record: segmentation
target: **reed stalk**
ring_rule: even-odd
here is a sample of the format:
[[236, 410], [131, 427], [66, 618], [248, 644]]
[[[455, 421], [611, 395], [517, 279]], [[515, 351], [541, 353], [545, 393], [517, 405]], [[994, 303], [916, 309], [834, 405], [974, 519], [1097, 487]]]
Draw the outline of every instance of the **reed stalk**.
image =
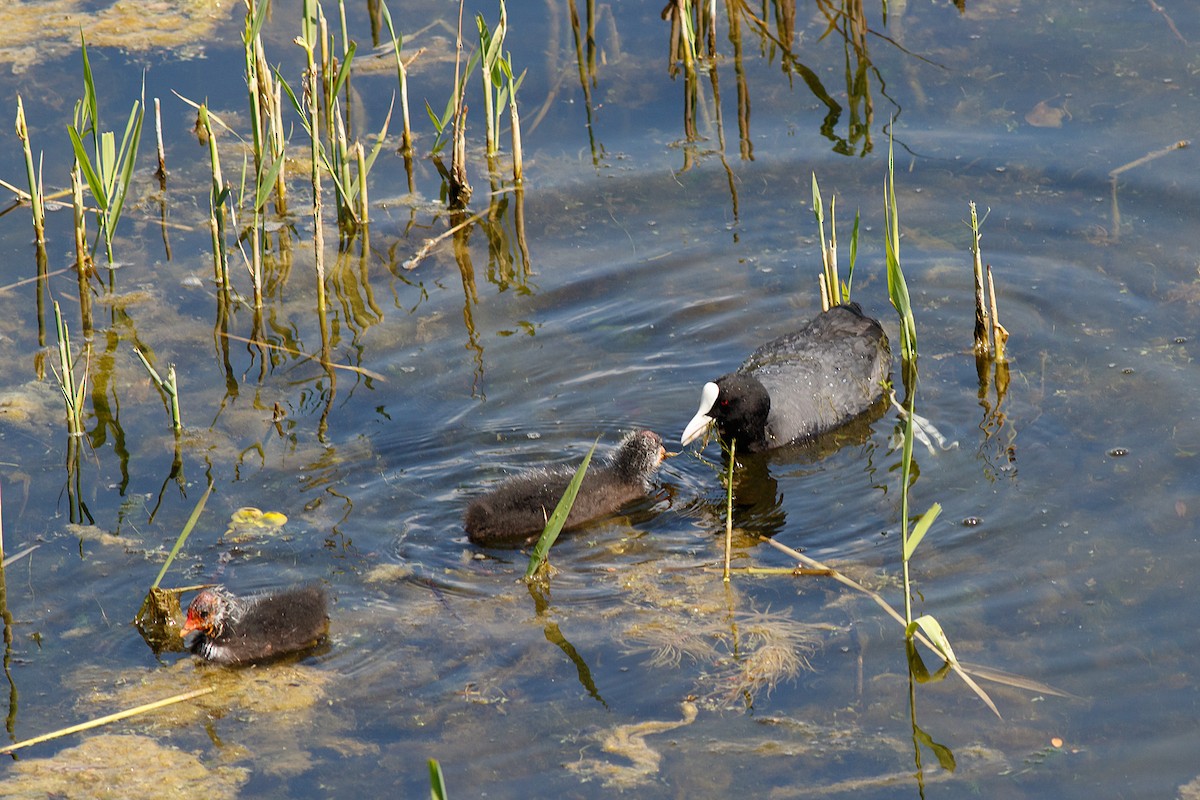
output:
[[979, 225], [976, 206], [973, 201], [969, 203], [971, 232], [972, 236], [971, 249], [973, 261], [975, 311], [974, 340], [974, 351], [977, 357], [987, 357], [991, 352], [989, 339], [991, 330], [988, 304], [986, 298], [985, 278], [980, 248], [980, 240]]
[[813, 209], [817, 222], [821, 248], [822, 262], [822, 272], [819, 277], [823, 310], [851, 301], [851, 293], [854, 270], [856, 262], [860, 222], [860, 214], [856, 211], [854, 222], [851, 233], [848, 274], [845, 283], [841, 282], [838, 264], [836, 230], [836, 195], [830, 201], [830, 235], [827, 242], [825, 235], [823, 203], [815, 171], [812, 175], [812, 187]]
[[889, 298], [900, 317], [900, 324], [902, 359], [906, 364], [915, 364], [917, 357], [917, 341], [915, 325], [906, 283], [903, 278], [900, 262], [900, 247], [899, 218], [894, 186], [894, 160], [893, 147], [889, 136], [889, 148], [888, 169], [884, 191], [885, 217], [885, 245]]
[[26, 123], [21, 95], [17, 95], [16, 133], [22, 144], [28, 183], [32, 218], [36, 242], [44, 247], [45, 242], [44, 223], [45, 211], [40, 168], [35, 170], [28, 130]]
[[[80, 436], [84, 433], [83, 414], [86, 380], [88, 369], [85, 365], [84, 374], [76, 381], [75, 368], [75, 361], [72, 353], [67, 323], [63, 320], [59, 303], [55, 300], [53, 304], [57, 335], [59, 368], [55, 372], [65, 403], [69, 436], [74, 437]], [[90, 345], [85, 345], [85, 352], [89, 353], [90, 362]]]
[[157, 165], [155, 173], [155, 177], [159, 180], [160, 186], [160, 190], [165, 191], [166, 187], [167, 170], [165, 163], [165, 151], [162, 134], [161, 111], [161, 106], [159, 98], [155, 96], [154, 103]]
[[407, 78], [407, 67], [402, 57], [402, 36], [397, 34], [389, 11], [385, 2], [380, 1], [380, 6], [392, 43], [396, 64], [401, 103], [402, 131], [400, 151], [402, 155], [411, 156], [413, 141], [410, 119]]
[[314, 225], [313, 242], [318, 314], [322, 343], [321, 357], [322, 363], [328, 364], [329, 347], [324, 251], [324, 235], [322, 219], [322, 199], [321, 166], [323, 155], [319, 136], [318, 79], [315, 49], [319, 32], [325, 26], [319, 3], [315, 0], [304, 0], [304, 12], [301, 36], [295, 41], [305, 51], [306, 67], [304, 78], [304, 94], [307, 104], [302, 106], [290, 89], [284, 84], [293, 103], [301, 113], [302, 121], [306, 119], [306, 131], [309, 136], [309, 147], [311, 168], [310, 175], [312, 194], [311, 213]]
[[206, 488], [194, 507], [187, 521], [181, 531], [151, 587], [151, 590], [158, 589], [162, 580], [178, 553], [182, 548], [196, 524], [214, 488], [211, 477]]
[[463, 44], [462, 35], [462, 23], [464, 0], [460, 0], [456, 36], [455, 75], [456, 98], [452, 139], [452, 152], [448, 186], [448, 208], [453, 211], [466, 210], [473, 192], [466, 174], [466, 116], [467, 108], [463, 88], [466, 76], [470, 71], [470, 61], [466, 73], [461, 72], [461, 60]]
[[270, 145], [272, 158], [275, 164], [273, 185], [276, 215], [281, 216], [287, 215], [286, 145], [288, 141], [283, 128], [282, 107], [282, 88], [279, 82], [272, 78], [265, 59], [265, 55], [260, 48], [258, 71], [260, 79], [267, 82], [268, 89], [263, 94], [270, 110], [267, 118], [269, 123], [268, 137]]
[[198, 124], [204, 132], [209, 149], [211, 178], [209, 223], [215, 283], [226, 290], [231, 289], [228, 266], [228, 255], [225, 248], [226, 232], [226, 219], [225, 206], [231, 191], [224, 181], [216, 139], [216, 135], [210, 120], [210, 115], [206, 105], [198, 106]]
[[990, 263], [986, 269], [990, 316], [992, 329], [992, 341], [993, 347], [992, 358], [999, 364], [1007, 364], [1006, 345], [1009, 334], [1006, 328], [999, 323], [997, 302], [992, 270]]
[[281, 167], [281, 162], [268, 150], [271, 102], [270, 73], [262, 74], [259, 68], [266, 62], [261, 37], [261, 30], [269, 4], [258, 0], [246, 0], [246, 17], [243, 32], [243, 50], [250, 119], [252, 150], [254, 165], [254, 196], [251, 213], [250, 233], [251, 237], [250, 255], [247, 266], [251, 281], [255, 311], [260, 313], [263, 303], [262, 279], [263, 215], [267, 194], [274, 181], [268, 173]]
[[984, 266], [981, 253], [980, 240], [980, 222], [974, 202], [969, 202], [975, 296], [974, 351], [977, 359], [987, 359], [1002, 364], [1007, 363], [1006, 352], [1006, 344], [1009, 333], [999, 322], [994, 282], [990, 265]]
[[510, 69], [507, 73], [509, 84], [509, 106], [511, 130], [513, 182], [519, 187], [523, 182], [523, 154], [520, 117], [516, 99], [516, 92], [527, 73], [523, 72], [521, 76], [514, 81]]
[[477, 13], [476, 22], [479, 38], [480, 71], [484, 102], [484, 107], [486, 142], [486, 156], [493, 159], [498, 151], [500, 120], [504, 110], [506, 89], [505, 84], [503, 49], [504, 40], [507, 32], [507, 14], [504, 0], [499, 1], [500, 16], [495, 31], [490, 30], [483, 15]]
[[364, 147], [361, 142], [356, 141], [352, 148], [352, 155], [356, 168], [357, 178], [357, 190], [356, 197], [359, 222], [364, 228], [369, 225], [369, 204], [367, 183], [368, 165]]
[[429, 759], [428, 764], [431, 788], [431, 800], [449, 800], [449, 794], [446, 788], [443, 772], [439, 762], [435, 759]]
[[155, 385], [163, 396], [164, 402], [170, 415], [174, 432], [178, 435], [182, 430], [179, 403], [179, 396], [176, 371], [174, 364], [168, 365], [168, 374], [165, 380], [157, 372], [141, 349], [135, 347], [134, 352], [148, 373]]

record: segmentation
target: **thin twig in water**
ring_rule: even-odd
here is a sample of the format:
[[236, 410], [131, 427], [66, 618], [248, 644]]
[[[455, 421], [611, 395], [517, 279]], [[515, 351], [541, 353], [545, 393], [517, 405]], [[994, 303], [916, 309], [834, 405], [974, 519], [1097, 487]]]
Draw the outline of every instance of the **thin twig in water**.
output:
[[1147, 154], [1126, 164], [1114, 169], [1109, 172], [1109, 177], [1114, 178], [1124, 172], [1142, 165], [1179, 149], [1187, 148], [1190, 144], [1190, 140], [1181, 140], [1172, 144]]
[[1180, 33], [1169, 14], [1165, 10], [1165, 9], [1153, 0], [1148, 0], [1150, 7], [1156, 12], [1162, 15], [1170, 29], [1183, 44], [1190, 46], [1189, 41]]
[[[284, 352], [292, 355], [299, 356], [307, 360], [321, 361], [320, 356], [307, 353], [289, 348], [273, 343], [239, 336], [234, 334], [224, 332], [220, 335], [226, 338]], [[379, 381], [387, 381], [386, 377], [381, 374], [365, 368], [329, 362], [326, 362], [322, 365], [334, 369], [339, 369], [351, 371]]]
[[437, 244], [460, 230], [484, 217], [487, 212], [479, 212], [444, 232], [436, 237], [426, 239], [424, 243], [414, 256], [402, 264], [403, 268], [410, 271], [418, 266], [420, 261], [424, 259]]

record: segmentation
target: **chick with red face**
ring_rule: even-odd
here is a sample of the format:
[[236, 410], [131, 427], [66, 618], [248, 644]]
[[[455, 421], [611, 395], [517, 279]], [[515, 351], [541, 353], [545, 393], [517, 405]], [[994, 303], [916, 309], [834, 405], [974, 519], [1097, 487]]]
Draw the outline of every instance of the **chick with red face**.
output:
[[204, 590], [195, 597], [189, 607], [181, 633], [186, 647], [192, 652], [214, 663], [236, 665], [256, 663], [309, 649], [321, 641], [328, 627], [325, 592], [318, 587], [307, 586], [268, 594], [238, 597], [219, 587]]

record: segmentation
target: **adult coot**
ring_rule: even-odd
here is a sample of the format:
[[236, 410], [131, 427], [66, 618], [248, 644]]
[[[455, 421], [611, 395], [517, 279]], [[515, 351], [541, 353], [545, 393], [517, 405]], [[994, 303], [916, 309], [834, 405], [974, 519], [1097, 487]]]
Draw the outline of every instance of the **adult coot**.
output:
[[[540, 469], [508, 479], [492, 491], [470, 503], [465, 514], [464, 527], [471, 541], [483, 545], [518, 545], [533, 537], [540, 535], [574, 475], [574, 468], [563, 467], [554, 469]], [[608, 462], [602, 466], [589, 465], [564, 528], [570, 528], [612, 513], [628, 502], [645, 496], [650, 490], [650, 478], [666, 455], [660, 435], [642, 429], [626, 436]]]
[[871, 408], [881, 398], [890, 369], [890, 351], [886, 335], [878, 322], [864, 315], [855, 302], [826, 310], [798, 331], [762, 345], [735, 371], [703, 386], [699, 409], [681, 435], [684, 446], [704, 434], [714, 422], [723, 440], [735, 439], [739, 452], [758, 452], [813, 438], [844, 424]]
[[307, 586], [274, 593], [239, 598], [218, 587], [201, 591], [190, 604], [182, 631], [185, 646], [192, 652], [212, 662], [232, 665], [247, 664], [271, 659], [312, 647], [324, 636], [328, 622], [325, 592], [317, 587]]

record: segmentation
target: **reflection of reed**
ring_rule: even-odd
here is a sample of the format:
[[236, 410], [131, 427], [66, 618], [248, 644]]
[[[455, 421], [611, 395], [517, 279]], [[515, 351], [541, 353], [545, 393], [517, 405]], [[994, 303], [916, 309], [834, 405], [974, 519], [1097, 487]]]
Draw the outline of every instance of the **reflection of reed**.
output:
[[[600, 164], [593, 125], [593, 102], [592, 91], [597, 82], [596, 63], [596, 45], [595, 26], [596, 22], [595, 5], [591, 0], [587, 3], [587, 27], [581, 31], [580, 20], [575, 0], [568, 0], [571, 27], [573, 34], [580, 84], [584, 99], [586, 123], [593, 166]], [[586, 40], [586, 52], [582, 42]], [[543, 107], [543, 115], [549, 107]], [[540, 118], [535, 119], [535, 127]]]
[[869, 28], [864, 11], [862, 0], [840, 0], [840, 7], [835, 7], [830, 0], [817, 0], [818, 7], [825, 16], [829, 25], [823, 37], [836, 30], [842, 35], [845, 62], [846, 95], [848, 99], [849, 114], [846, 137], [840, 138], [834, 137], [834, 150], [845, 155], [855, 155], [858, 141], [862, 140], [862, 149], [859, 155], [865, 155], [872, 150], [870, 131], [874, 116], [873, 100], [870, 91], [869, 76], [872, 66], [866, 38]]
[[340, 304], [346, 325], [353, 331], [356, 340], [359, 334], [383, 319], [383, 312], [375, 300], [369, 278], [368, 267], [370, 256], [369, 249], [364, 248], [357, 256], [347, 251], [342, 251], [339, 255], [329, 278], [330, 287], [334, 296]]
[[[785, 76], [800, 78], [813, 96], [828, 109], [819, 131], [832, 142], [835, 153], [864, 155], [872, 150], [871, 127], [875, 116], [871, 85], [872, 74], [883, 84], [871, 60], [866, 36], [870, 31], [862, 0], [816, 0], [817, 7], [828, 22], [821, 39], [836, 31], [843, 40], [845, 63], [844, 75], [849, 114], [844, 135], [836, 132], [844, 110], [827, 90], [817, 72], [802, 62], [795, 51], [796, 1], [790, 0], [772, 3], [773, 17], [759, 16], [766, 6], [752, 8], [747, 0], [725, 0], [724, 10], [736, 79], [740, 158], [751, 160], [750, 116], [751, 100], [744, 59], [745, 31], [752, 31], [757, 37], [760, 52], [769, 57], [779, 54]], [[668, 72], [672, 77], [684, 73], [684, 140], [691, 143], [701, 139], [698, 123], [706, 105], [699, 93], [699, 73], [710, 73], [711, 97], [722, 153], [725, 149], [720, 122], [718, 68], [721, 61], [716, 34], [717, 21], [715, 0], [670, 0], [661, 13], [670, 24], [668, 36], [669, 58]]]
[[459, 268], [464, 294], [463, 319], [468, 338], [466, 348], [473, 353], [473, 370], [472, 397], [482, 397], [480, 391], [483, 375], [483, 349], [473, 317], [473, 308], [478, 302], [478, 294], [470, 251], [470, 236], [473, 225], [464, 224], [464, 215], [459, 212], [451, 214], [450, 220], [453, 224], [452, 248], [455, 261]]
[[[93, 263], [86, 242], [86, 217], [83, 203], [82, 178], [77, 163], [71, 173], [72, 192], [74, 215], [74, 241], [76, 257], [75, 266], [78, 282], [82, 329], [85, 340], [92, 339], [92, 296], [90, 282], [90, 277], [93, 271]], [[41, 290], [39, 287], [39, 325], [42, 318]], [[39, 260], [39, 276], [42, 275], [42, 266]], [[39, 343], [44, 345], [44, 339], [39, 335]], [[44, 258], [44, 247], [39, 255]]]

